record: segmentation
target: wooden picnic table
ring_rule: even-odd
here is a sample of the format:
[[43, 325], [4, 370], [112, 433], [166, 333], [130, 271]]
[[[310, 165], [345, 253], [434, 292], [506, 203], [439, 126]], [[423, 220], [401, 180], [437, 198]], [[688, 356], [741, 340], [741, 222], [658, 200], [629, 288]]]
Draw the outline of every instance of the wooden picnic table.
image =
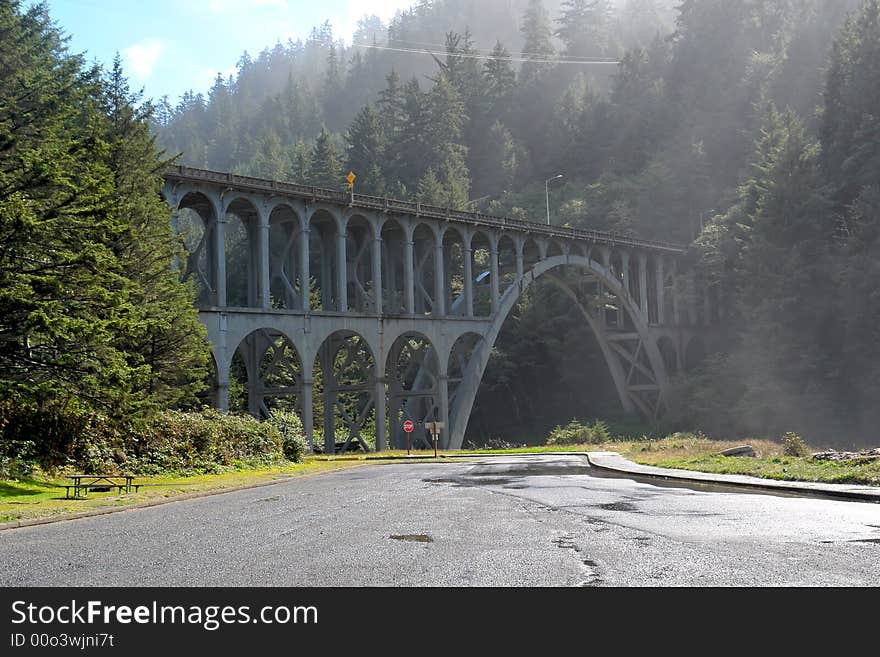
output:
[[118, 493], [126, 493], [137, 492], [140, 485], [133, 483], [134, 476], [130, 475], [100, 475], [74, 474], [68, 476], [72, 483], [65, 486], [66, 490], [66, 498], [71, 500], [71, 491], [73, 494], [72, 498], [85, 498], [90, 490], [106, 488], [116, 488]]

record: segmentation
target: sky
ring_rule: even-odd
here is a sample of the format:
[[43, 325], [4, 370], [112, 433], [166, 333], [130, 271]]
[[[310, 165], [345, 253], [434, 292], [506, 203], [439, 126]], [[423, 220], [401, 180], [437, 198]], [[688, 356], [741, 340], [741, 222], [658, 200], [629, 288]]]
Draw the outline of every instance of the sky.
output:
[[308, 0], [129, 0], [47, 0], [51, 16], [70, 38], [69, 47], [72, 52], [85, 54], [87, 61], [97, 61], [109, 67], [117, 51], [122, 56], [124, 69], [133, 89], [143, 88], [147, 97], [158, 98], [167, 94], [174, 102], [188, 89], [206, 92], [219, 71], [225, 76], [235, 72], [236, 63], [245, 50], [254, 55], [281, 40], [306, 38], [313, 27], [329, 20], [333, 26], [335, 37], [350, 42], [358, 20], [364, 15], [376, 14], [387, 23], [397, 10], [410, 7], [415, 0], [337, 0], [325, 3]]

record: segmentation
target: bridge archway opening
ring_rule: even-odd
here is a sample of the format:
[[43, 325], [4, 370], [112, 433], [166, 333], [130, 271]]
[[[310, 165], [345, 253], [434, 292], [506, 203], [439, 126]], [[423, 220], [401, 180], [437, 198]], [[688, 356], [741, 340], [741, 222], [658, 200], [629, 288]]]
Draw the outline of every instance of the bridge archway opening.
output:
[[477, 231], [472, 235], [472, 269], [474, 297], [474, 317], [488, 317], [492, 314], [491, 291], [491, 257], [492, 241], [488, 233]]
[[435, 315], [435, 277], [436, 273], [435, 264], [436, 253], [434, 232], [428, 224], [420, 223], [413, 232], [414, 286], [415, 315]]
[[216, 265], [213, 247], [213, 239], [216, 223], [212, 203], [201, 193], [193, 192], [184, 196], [173, 216], [172, 223], [185, 252], [185, 262], [180, 263], [181, 280], [193, 280], [196, 286], [196, 307], [206, 307], [216, 304]]
[[313, 399], [314, 418], [321, 418], [322, 424], [316, 432], [316, 441], [322, 444], [324, 453], [331, 454], [358, 448], [368, 451], [376, 448], [375, 401], [377, 369], [375, 357], [367, 341], [359, 334], [349, 331], [339, 331], [328, 337], [320, 347], [314, 364]]
[[367, 313], [375, 310], [375, 300], [376, 287], [373, 277], [372, 267], [373, 253], [373, 231], [371, 226], [365, 218], [359, 215], [354, 215], [348, 220], [346, 234], [347, 286], [347, 301], [349, 310], [353, 312]]
[[403, 226], [395, 219], [389, 219], [383, 223], [381, 234], [382, 242], [382, 286], [383, 312], [392, 315], [402, 315], [406, 313], [405, 284], [405, 268], [404, 255], [407, 237]]
[[[493, 439], [502, 438], [513, 443], [540, 444], [554, 426], [565, 423], [575, 417], [586, 421], [594, 417], [621, 416], [620, 400], [612, 373], [593, 327], [585, 321], [581, 308], [587, 309], [596, 297], [595, 284], [580, 285], [585, 272], [577, 270], [575, 278], [566, 277], [566, 268], [555, 268], [552, 273], [577, 295], [580, 307], [549, 277], [540, 277], [520, 299], [503, 322], [493, 346], [477, 341], [475, 348], [483, 351], [486, 362], [463, 438], [466, 444], [482, 445]], [[455, 379], [453, 362], [450, 361], [449, 383], [451, 387]], [[449, 402], [456, 413], [461, 412], [456, 400]]]
[[337, 311], [339, 298], [336, 279], [338, 227], [335, 217], [329, 212], [323, 209], [318, 209], [311, 217], [309, 223], [310, 291], [311, 309], [318, 311], [330, 312]]
[[466, 304], [464, 296], [464, 279], [465, 255], [464, 238], [456, 228], [451, 227], [446, 229], [443, 235], [444, 272], [445, 280], [444, 287], [446, 298], [446, 311], [448, 315], [461, 316], [466, 315]]
[[235, 352], [230, 366], [229, 389], [229, 411], [248, 412], [258, 418], [266, 418], [275, 409], [293, 412], [297, 410], [302, 390], [303, 372], [302, 362], [294, 344], [285, 334], [273, 329], [266, 328], [254, 331], [241, 340]]
[[224, 237], [224, 249], [226, 261], [226, 282], [227, 306], [245, 308], [258, 306], [258, 293], [257, 288], [259, 255], [256, 250], [257, 246], [256, 234], [258, 219], [258, 213], [253, 203], [244, 198], [237, 198], [227, 207]]
[[269, 226], [270, 288], [271, 308], [295, 310], [302, 308], [302, 284], [299, 265], [303, 235], [299, 218], [295, 211], [287, 205], [279, 205], [271, 213]]
[[527, 272], [533, 269], [541, 259], [541, 251], [539, 246], [535, 239], [531, 238], [526, 238], [523, 244], [523, 257], [524, 271]]
[[547, 243], [547, 258], [553, 257], [562, 256], [565, 254], [563, 247], [557, 240], [551, 239]]
[[410, 420], [417, 426], [411, 435], [413, 448], [432, 449], [432, 440], [424, 426], [425, 422], [440, 421], [439, 396], [440, 375], [439, 362], [436, 351], [428, 338], [418, 333], [408, 333], [395, 340], [389, 352], [386, 367], [389, 432], [390, 443], [394, 449], [406, 449], [406, 435], [402, 428], [404, 421]]

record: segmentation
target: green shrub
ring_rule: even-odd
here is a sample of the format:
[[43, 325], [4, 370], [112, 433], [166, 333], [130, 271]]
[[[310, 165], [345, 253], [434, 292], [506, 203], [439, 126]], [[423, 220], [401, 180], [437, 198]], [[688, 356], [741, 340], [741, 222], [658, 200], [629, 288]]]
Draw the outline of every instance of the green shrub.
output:
[[263, 466], [277, 464], [284, 460], [282, 437], [272, 424], [260, 421], [249, 415], [225, 414], [209, 409], [198, 412], [165, 411], [143, 424], [138, 431], [128, 437], [126, 451], [130, 458], [129, 470], [149, 474], [167, 471], [184, 472], [217, 472], [227, 468], [244, 465]]
[[803, 457], [808, 455], [809, 451], [808, 447], [802, 437], [793, 432], [786, 432], [781, 438], [783, 453], [786, 456]]
[[603, 421], [597, 420], [591, 425], [582, 424], [579, 420], [573, 420], [566, 425], [554, 428], [547, 440], [547, 445], [601, 444], [613, 439], [607, 424]]
[[283, 454], [288, 460], [296, 463], [301, 462], [308, 448], [301, 420], [297, 412], [273, 409], [267, 421], [274, 427], [281, 437]]

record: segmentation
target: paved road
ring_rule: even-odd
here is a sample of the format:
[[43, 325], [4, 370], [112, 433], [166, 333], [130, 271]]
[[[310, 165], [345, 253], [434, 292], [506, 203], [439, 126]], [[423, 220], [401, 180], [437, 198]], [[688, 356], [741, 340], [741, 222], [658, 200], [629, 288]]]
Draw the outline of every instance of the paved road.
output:
[[496, 457], [482, 461], [371, 466], [263, 488], [81, 520], [0, 532], [0, 585], [248, 585], [271, 586], [336, 585], [555, 585], [880, 585], [880, 505], [694, 489], [601, 476], [578, 457]]

